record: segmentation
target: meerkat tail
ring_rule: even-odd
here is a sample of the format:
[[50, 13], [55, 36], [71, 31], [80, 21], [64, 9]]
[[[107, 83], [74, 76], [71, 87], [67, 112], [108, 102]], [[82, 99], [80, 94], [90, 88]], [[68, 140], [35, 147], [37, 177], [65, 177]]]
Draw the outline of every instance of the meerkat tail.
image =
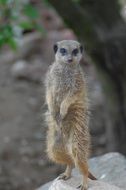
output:
[[92, 180], [97, 180], [97, 179], [90, 171], [88, 174], [88, 178]]

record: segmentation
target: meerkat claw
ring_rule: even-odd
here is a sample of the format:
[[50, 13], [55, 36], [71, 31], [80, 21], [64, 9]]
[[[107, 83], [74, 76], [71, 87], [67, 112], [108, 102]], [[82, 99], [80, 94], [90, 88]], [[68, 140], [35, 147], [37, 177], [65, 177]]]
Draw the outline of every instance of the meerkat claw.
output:
[[60, 125], [62, 118], [61, 120], [61, 115], [59, 114], [57, 114], [55, 118], [58, 125]]
[[70, 178], [70, 175], [66, 175], [65, 173], [61, 174], [60, 174], [58, 178], [58, 180], [62, 180], [60, 179], [65, 180], [66, 180]]
[[80, 185], [76, 187], [77, 189], [81, 188], [81, 185]]
[[82, 185], [80, 185], [76, 188], [82, 190], [87, 190], [87, 188]]

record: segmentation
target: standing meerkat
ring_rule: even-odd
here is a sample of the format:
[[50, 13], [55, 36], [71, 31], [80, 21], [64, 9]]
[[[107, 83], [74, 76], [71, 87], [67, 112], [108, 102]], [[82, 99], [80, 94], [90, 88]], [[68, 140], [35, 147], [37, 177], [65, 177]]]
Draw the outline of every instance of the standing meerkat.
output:
[[48, 106], [48, 110], [46, 113], [46, 119], [48, 127], [47, 138], [47, 152], [50, 159], [54, 162], [67, 165], [65, 172], [59, 176], [59, 179], [63, 179], [66, 180], [70, 178], [73, 165], [75, 165], [81, 172], [83, 176], [83, 183], [79, 187], [83, 190], [87, 190], [88, 184], [88, 177], [92, 179], [97, 179], [88, 171], [88, 161], [90, 145], [90, 136], [88, 126], [89, 121], [88, 106], [88, 102], [86, 86], [85, 78], [81, 69], [79, 63], [82, 57], [83, 48], [79, 42], [71, 40], [62, 40], [64, 41], [57, 42], [54, 46], [55, 57], [55, 61], [50, 67], [47, 73], [45, 82], [46, 90], [46, 102]]

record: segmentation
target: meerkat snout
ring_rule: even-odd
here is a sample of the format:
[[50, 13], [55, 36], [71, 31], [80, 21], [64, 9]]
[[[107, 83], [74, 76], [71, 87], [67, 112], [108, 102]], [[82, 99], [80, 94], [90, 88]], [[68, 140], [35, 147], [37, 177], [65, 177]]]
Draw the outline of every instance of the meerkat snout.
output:
[[72, 58], [68, 58], [68, 62], [70, 63], [74, 60]]
[[70, 63], [73, 62], [73, 58], [72, 55], [69, 55], [68, 58], [68, 60], [66, 60]]

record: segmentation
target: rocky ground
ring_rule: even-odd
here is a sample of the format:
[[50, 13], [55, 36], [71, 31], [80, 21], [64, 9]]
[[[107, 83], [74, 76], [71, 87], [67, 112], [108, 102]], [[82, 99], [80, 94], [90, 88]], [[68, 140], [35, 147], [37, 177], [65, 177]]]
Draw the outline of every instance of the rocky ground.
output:
[[[88, 184], [89, 190], [125, 190], [126, 188], [126, 157], [118, 153], [114, 152], [110, 153], [108, 153], [101, 156], [95, 157], [89, 160], [90, 171], [97, 177], [97, 180], [88, 180]], [[48, 183], [44, 185], [37, 189], [38, 190], [48, 190], [50, 186], [50, 190], [68, 190], [66, 189], [72, 190], [76, 190], [76, 187], [80, 184], [81, 180], [82, 177], [77, 169], [73, 169], [71, 178], [68, 180], [67, 181], [55, 179], [55, 180]]]
[[[48, 30], [48, 35], [41, 37], [39, 34], [35, 33], [27, 35], [22, 39], [20, 46], [17, 52], [13, 52], [9, 50], [3, 50], [0, 56], [0, 190], [33, 190], [42, 184], [56, 177], [60, 173], [63, 168], [50, 163], [46, 156], [45, 149], [45, 140], [46, 128], [43, 117], [46, 106], [44, 103], [44, 77], [48, 67], [54, 57], [52, 47], [55, 42], [62, 39], [75, 39], [74, 34], [70, 30], [63, 28], [62, 23], [57, 19], [57, 25], [53, 24], [53, 18], [51, 21], [52, 25], [46, 23]], [[89, 91], [91, 99], [91, 121], [90, 125], [92, 137], [92, 155], [98, 155], [106, 152], [105, 120], [104, 113], [104, 99], [101, 91], [101, 87], [96, 76], [93, 66], [83, 61], [84, 69], [88, 77]], [[42, 17], [48, 20], [55, 14], [50, 11], [49, 13], [43, 11]]]

